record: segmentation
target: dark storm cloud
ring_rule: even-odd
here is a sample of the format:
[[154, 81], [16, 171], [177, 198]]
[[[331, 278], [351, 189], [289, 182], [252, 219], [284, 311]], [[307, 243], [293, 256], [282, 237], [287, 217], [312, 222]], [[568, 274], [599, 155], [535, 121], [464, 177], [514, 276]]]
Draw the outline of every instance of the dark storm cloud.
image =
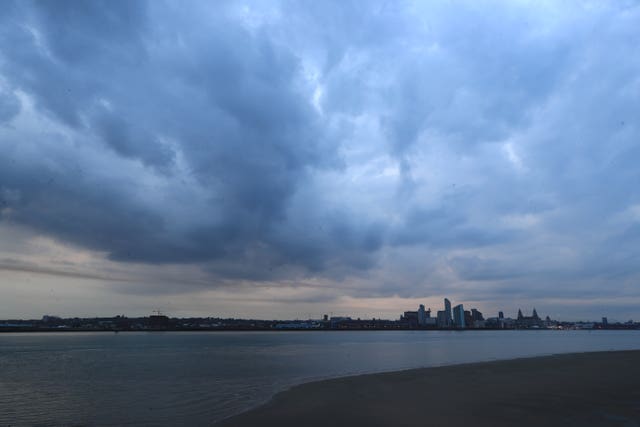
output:
[[[477, 2], [447, 3], [362, 2], [204, 3], [97, 1], [91, 2], [8, 2], [0, 19], [0, 219], [103, 253], [113, 261], [154, 264], [197, 263], [216, 280], [282, 280], [316, 276], [338, 282], [356, 276], [371, 278], [371, 289], [357, 289], [358, 296], [414, 295], [447, 288], [443, 283], [453, 280], [499, 291], [508, 280], [527, 289], [526, 277], [579, 289], [581, 281], [596, 277], [610, 285], [637, 277], [640, 202], [638, 161], [640, 127], [635, 112], [640, 111], [638, 7]], [[404, 271], [397, 281], [383, 276], [400, 265]]]
[[398, 246], [426, 244], [438, 248], [449, 248], [482, 247], [506, 242], [521, 236], [517, 231], [509, 231], [497, 229], [484, 224], [480, 226], [469, 224], [469, 217], [474, 214], [467, 206], [469, 195], [462, 194], [443, 198], [439, 207], [430, 209], [415, 207], [407, 211], [402, 221], [395, 230], [390, 230], [390, 243]]
[[31, 10], [38, 29], [46, 39], [47, 46], [56, 58], [70, 64], [102, 63], [106, 59], [123, 59], [142, 54], [140, 40], [144, 33], [147, 15], [146, 10], [147, 6], [146, 2], [137, 2], [97, 0], [90, 2], [71, 2], [58, 4], [45, 2], [35, 2]]
[[[326, 258], [352, 251], [373, 250], [369, 231], [361, 239], [338, 221], [333, 226], [335, 240], [296, 246], [289, 241], [298, 237], [271, 230], [286, 219], [287, 200], [306, 179], [310, 169], [331, 167], [334, 162], [333, 146], [323, 139], [317, 115], [310, 104], [299, 61], [291, 52], [270, 42], [266, 34], [251, 35], [228, 17], [222, 4], [212, 22], [195, 22], [178, 7], [150, 11], [143, 2], [69, 3], [61, 4], [22, 3], [10, 21], [13, 28], [5, 31], [2, 73], [12, 87], [34, 98], [36, 107], [78, 133], [67, 137], [63, 132], [34, 136], [30, 143], [42, 147], [46, 160], [31, 159], [18, 153], [4, 158], [1, 179], [3, 187], [20, 193], [20, 200], [12, 204], [11, 219], [82, 245], [108, 252], [110, 258], [120, 261], [169, 262], [193, 262], [224, 258], [232, 264], [252, 256], [321, 270]], [[104, 156], [104, 176], [98, 181], [73, 154], [53, 147], [61, 139], [72, 139], [71, 146], [103, 145], [121, 157], [138, 160], [166, 179], [203, 186], [198, 208], [183, 209], [185, 217], [168, 218], [160, 206], [149, 206], [125, 189], [138, 187], [140, 192], [155, 190], [141, 187], [136, 176], [120, 174], [118, 157]], [[179, 189], [170, 188], [164, 196], [167, 204], [182, 203]], [[18, 141], [7, 138], [4, 146], [19, 152]], [[179, 154], [183, 164], [175, 164]], [[199, 218], [190, 224], [192, 214]], [[149, 22], [151, 16], [162, 21]]]

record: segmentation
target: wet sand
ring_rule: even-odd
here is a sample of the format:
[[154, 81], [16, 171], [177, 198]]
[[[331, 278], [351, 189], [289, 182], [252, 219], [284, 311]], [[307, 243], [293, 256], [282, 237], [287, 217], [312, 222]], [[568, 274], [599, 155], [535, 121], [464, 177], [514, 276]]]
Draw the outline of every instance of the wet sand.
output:
[[552, 426], [640, 426], [640, 351], [584, 353], [411, 370], [396, 372], [348, 377], [300, 385], [277, 395], [267, 404], [219, 423], [220, 426], [364, 426], [442, 426], [453, 427], [498, 426], [535, 427]]

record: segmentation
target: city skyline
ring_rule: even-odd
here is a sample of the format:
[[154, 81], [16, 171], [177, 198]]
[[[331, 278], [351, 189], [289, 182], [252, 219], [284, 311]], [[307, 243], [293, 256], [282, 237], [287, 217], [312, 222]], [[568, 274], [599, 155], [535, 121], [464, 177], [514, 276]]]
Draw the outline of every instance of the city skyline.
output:
[[638, 318], [640, 303], [640, 90], [640, 6], [627, 2], [448, 2], [444, 1], [296, 2], [166, 2], [116, 0], [76, 2], [3, 1], [0, 31], [0, 317], [39, 317], [44, 313], [86, 316], [119, 313], [142, 315], [158, 309], [177, 315], [299, 318], [331, 311], [361, 317], [391, 317], [409, 307], [438, 306], [445, 296], [491, 313], [510, 307], [538, 308], [553, 317], [571, 320], [608, 318], [622, 321]]
[[[543, 318], [547, 321], [570, 323], [602, 323], [606, 326], [608, 324], [640, 324], [632, 319], [622, 320], [604, 315], [598, 319], [569, 319], [557, 318], [553, 319], [548, 315], [540, 317], [535, 306], [531, 310], [532, 316], [523, 315], [522, 308], [518, 308], [514, 317], [509, 316], [509, 311], [500, 310], [495, 313], [484, 313], [477, 308], [468, 305], [466, 310], [462, 302], [452, 307], [451, 299], [444, 297], [442, 306], [443, 310], [439, 310], [419, 304], [416, 311], [405, 311], [396, 318], [384, 318], [379, 316], [363, 317], [351, 314], [337, 314], [332, 312], [316, 316], [309, 315], [291, 318], [276, 317], [270, 318], [223, 316], [212, 314], [205, 316], [176, 316], [157, 309], [144, 315], [132, 315], [118, 314], [118, 318], [152, 318], [158, 316], [177, 319], [202, 318], [207, 318], [270, 321], [282, 322], [293, 321], [329, 320], [338, 319], [359, 320], [404, 321], [418, 328], [457, 329], [482, 329], [486, 327], [493, 329], [505, 329], [504, 324], [500, 324], [503, 320], [508, 322], [511, 328], [515, 327], [517, 323], [533, 320], [533, 324], [541, 325]], [[61, 316], [50, 313], [43, 315], [41, 320], [46, 322], [46, 319], [111, 318], [117, 317], [112, 315], [104, 316], [97, 315], [89, 316]], [[38, 320], [39, 316], [31, 317], [13, 317], [12, 319], [21, 321], [32, 320]], [[485, 326], [485, 321], [494, 322], [492, 326]], [[10, 319], [0, 316], [0, 321]]]

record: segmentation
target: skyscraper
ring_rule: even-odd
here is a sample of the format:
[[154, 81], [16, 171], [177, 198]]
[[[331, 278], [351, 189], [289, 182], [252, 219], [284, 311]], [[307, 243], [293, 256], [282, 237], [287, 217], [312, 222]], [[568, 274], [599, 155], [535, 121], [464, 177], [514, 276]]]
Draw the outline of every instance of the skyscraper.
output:
[[425, 308], [423, 304], [420, 304], [419, 307], [417, 314], [418, 312], [418, 325], [420, 326], [424, 326], [426, 323], [426, 313]]
[[439, 328], [443, 328], [447, 327], [445, 311], [443, 310], [439, 310], [441, 311], [437, 311], [436, 323]]
[[451, 327], [452, 325], [452, 315], [451, 302], [446, 298], [444, 299], [445, 311], [445, 326], [447, 327]]
[[464, 329], [465, 327], [465, 316], [464, 309], [462, 304], [459, 304], [453, 308], [453, 326], [457, 328]]

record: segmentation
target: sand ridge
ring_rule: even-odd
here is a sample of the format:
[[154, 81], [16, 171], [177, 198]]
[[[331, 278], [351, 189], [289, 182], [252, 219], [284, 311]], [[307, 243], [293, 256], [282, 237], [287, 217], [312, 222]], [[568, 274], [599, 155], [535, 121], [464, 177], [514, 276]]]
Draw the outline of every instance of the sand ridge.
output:
[[443, 426], [451, 427], [492, 426], [609, 426], [640, 427], [640, 351], [607, 352], [571, 354], [420, 369], [347, 377], [299, 385], [277, 395], [267, 404], [216, 424], [224, 427], [239, 426]]

